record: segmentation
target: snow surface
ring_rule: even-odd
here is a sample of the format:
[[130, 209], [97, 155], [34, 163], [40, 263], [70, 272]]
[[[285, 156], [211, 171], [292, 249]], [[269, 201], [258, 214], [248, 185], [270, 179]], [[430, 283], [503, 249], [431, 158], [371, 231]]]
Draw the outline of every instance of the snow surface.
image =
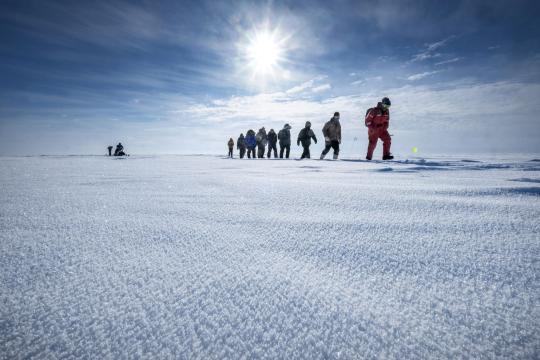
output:
[[538, 358], [540, 354], [540, 202], [540, 161], [536, 159], [418, 159], [390, 162], [291, 160], [233, 160], [208, 156], [134, 156], [126, 158], [63, 156], [53, 157], [0, 158], [0, 358], [80, 358], [290, 359], [423, 358]]

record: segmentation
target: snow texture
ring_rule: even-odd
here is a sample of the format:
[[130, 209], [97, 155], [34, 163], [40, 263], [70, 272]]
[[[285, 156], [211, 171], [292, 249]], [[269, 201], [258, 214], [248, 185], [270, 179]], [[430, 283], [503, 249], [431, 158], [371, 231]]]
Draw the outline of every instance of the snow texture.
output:
[[538, 358], [540, 354], [540, 202], [540, 162], [532, 157], [526, 160], [482, 159], [416, 159], [390, 162], [294, 160], [243, 160], [206, 156], [133, 156], [125, 159], [70, 156], [52, 157], [0, 158], [0, 358], [126, 358], [235, 359], [482, 358]]

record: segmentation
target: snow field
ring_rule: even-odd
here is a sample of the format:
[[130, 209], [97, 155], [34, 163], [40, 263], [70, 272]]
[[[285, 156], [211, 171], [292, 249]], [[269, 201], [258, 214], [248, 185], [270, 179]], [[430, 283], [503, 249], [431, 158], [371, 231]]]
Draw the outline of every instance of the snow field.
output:
[[208, 156], [133, 156], [124, 160], [101, 157], [50, 157], [0, 158], [0, 299], [0, 357], [5, 358], [110, 358], [263, 359], [286, 358], [325, 359], [389, 358], [538, 358], [540, 345], [540, 295], [538, 282], [540, 250], [539, 161], [436, 159], [386, 162], [291, 160], [232, 160]]

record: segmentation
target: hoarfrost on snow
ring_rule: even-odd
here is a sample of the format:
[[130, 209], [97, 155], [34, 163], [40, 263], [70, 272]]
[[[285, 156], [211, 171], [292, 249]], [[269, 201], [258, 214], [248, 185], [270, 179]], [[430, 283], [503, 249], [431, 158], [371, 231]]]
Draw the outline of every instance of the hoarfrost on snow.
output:
[[539, 282], [540, 235], [539, 161], [437, 159], [388, 162], [322, 161], [227, 160], [216, 157], [131, 157], [127, 159], [96, 157], [48, 157], [0, 158], [0, 300], [0, 358], [92, 357], [133, 358], [355, 358], [538, 358], [540, 345]]

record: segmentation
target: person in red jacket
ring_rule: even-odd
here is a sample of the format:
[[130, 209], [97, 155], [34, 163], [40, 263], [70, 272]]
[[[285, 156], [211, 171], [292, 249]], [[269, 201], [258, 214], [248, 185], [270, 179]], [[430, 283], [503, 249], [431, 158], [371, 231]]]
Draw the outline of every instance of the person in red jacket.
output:
[[373, 108], [371, 108], [367, 111], [365, 119], [365, 124], [368, 129], [368, 137], [369, 141], [366, 158], [367, 160], [371, 160], [379, 138], [383, 141], [383, 160], [390, 160], [394, 158], [390, 153], [391, 141], [391, 137], [388, 131], [390, 114], [389, 116], [389, 109], [391, 105], [390, 98], [385, 97]]

